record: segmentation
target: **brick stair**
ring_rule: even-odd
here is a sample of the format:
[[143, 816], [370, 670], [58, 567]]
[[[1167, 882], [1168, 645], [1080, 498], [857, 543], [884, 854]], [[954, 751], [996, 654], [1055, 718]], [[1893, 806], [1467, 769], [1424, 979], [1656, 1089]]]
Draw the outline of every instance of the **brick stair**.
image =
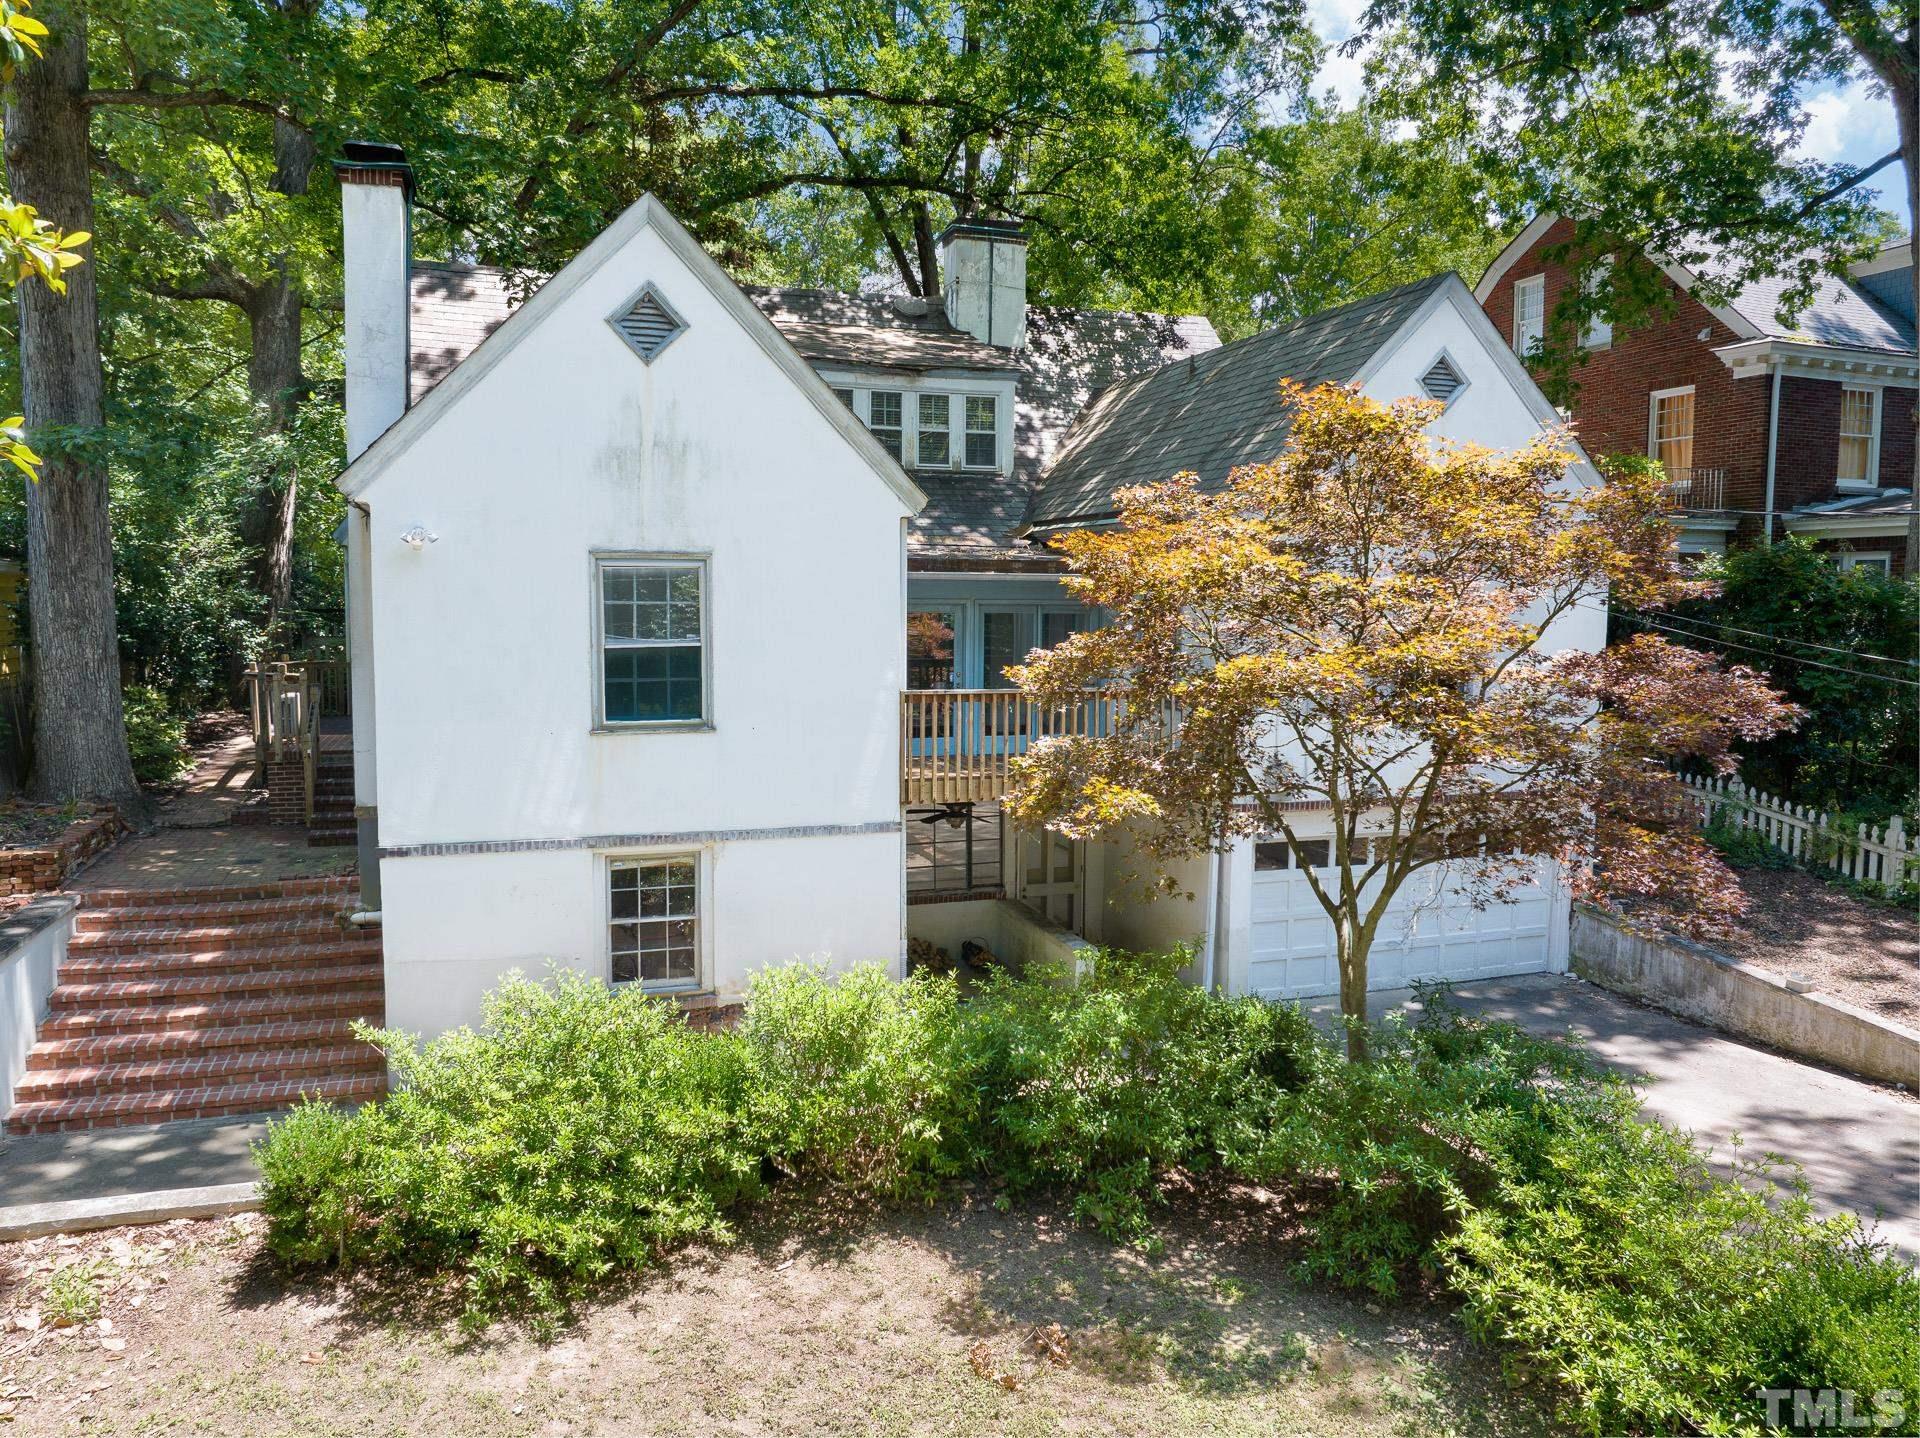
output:
[[357, 841], [357, 823], [354, 812], [353, 769], [351, 755], [334, 751], [324, 751], [320, 757], [315, 772], [314, 808], [308, 823], [308, 843], [314, 846], [348, 846]]
[[16, 1134], [281, 1110], [307, 1093], [345, 1103], [376, 1098], [385, 1092], [385, 1063], [378, 1051], [352, 1038], [352, 1020], [382, 1021], [384, 996], [379, 927], [349, 927], [342, 918], [356, 903], [357, 880], [342, 878], [176, 891], [102, 891], [83, 894], [73, 938], [5, 1127]]

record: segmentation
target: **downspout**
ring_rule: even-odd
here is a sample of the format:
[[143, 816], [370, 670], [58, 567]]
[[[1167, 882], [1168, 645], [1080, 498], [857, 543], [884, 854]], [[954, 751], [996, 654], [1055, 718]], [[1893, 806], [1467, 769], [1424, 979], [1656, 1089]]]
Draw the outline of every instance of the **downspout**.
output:
[[1763, 544], [1770, 548], [1773, 540], [1778, 419], [1780, 403], [1782, 369], [1777, 356], [1772, 367], [1772, 378], [1770, 399], [1763, 522], [1764, 528]]

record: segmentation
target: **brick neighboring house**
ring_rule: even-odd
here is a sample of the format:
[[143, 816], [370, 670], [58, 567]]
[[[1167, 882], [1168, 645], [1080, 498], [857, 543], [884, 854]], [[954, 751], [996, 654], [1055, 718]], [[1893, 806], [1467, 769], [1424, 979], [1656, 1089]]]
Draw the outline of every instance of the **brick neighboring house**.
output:
[[[1629, 331], [1596, 323], [1586, 336], [1571, 415], [1587, 452], [1650, 454], [1667, 463], [1684, 552], [1720, 552], [1731, 542], [1758, 540], [1768, 531], [1805, 534], [1835, 552], [1836, 562], [1907, 572], [1906, 537], [1912, 506], [1913, 420], [1917, 375], [1912, 291], [1906, 283], [1904, 237], [1856, 268], [1848, 280], [1824, 279], [1811, 303], [1789, 327], [1776, 314], [1784, 285], [1756, 283], [1722, 306], [1708, 306], [1691, 293], [1697, 277], [1680, 265], [1661, 263], [1676, 300], [1672, 313]], [[1566, 266], [1545, 256], [1572, 238], [1572, 222], [1548, 213], [1532, 221], [1493, 262], [1474, 291], [1494, 324], [1523, 356], [1574, 281]]]

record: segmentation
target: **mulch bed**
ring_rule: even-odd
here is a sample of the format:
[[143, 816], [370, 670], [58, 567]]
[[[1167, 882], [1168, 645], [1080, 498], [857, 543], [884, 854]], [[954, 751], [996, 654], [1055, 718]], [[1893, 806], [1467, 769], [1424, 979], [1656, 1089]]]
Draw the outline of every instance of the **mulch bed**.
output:
[[1710, 945], [1720, 952], [1774, 972], [1805, 976], [1815, 989], [1854, 1006], [1874, 1011], [1907, 1025], [1920, 1028], [1920, 917], [1900, 905], [1863, 899], [1801, 870], [1738, 870], [1739, 881], [1750, 905], [1736, 936]]

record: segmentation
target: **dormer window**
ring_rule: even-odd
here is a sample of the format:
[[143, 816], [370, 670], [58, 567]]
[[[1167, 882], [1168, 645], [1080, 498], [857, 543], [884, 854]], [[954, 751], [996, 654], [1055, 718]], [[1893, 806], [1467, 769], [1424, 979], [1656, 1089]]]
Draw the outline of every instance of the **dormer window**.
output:
[[998, 469], [998, 410], [996, 397], [988, 395], [970, 395], [965, 398], [965, 463], [968, 468]]
[[868, 394], [868, 427], [878, 441], [898, 461], [903, 462], [903, 395], [897, 391], [876, 391]]
[[951, 467], [951, 444], [950, 429], [951, 419], [950, 396], [945, 394], [923, 393], [918, 396], [918, 426], [916, 460], [917, 468], [942, 469]]

